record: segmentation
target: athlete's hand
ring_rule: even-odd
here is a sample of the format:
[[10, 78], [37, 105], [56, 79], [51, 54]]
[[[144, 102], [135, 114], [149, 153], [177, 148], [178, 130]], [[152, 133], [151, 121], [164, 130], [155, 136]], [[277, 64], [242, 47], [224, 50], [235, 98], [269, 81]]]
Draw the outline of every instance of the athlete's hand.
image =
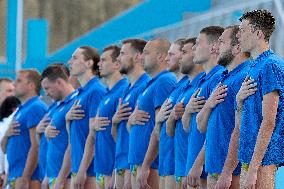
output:
[[57, 178], [54, 185], [52, 189], [64, 189], [65, 182], [63, 180], [59, 178]]
[[85, 184], [86, 180], [87, 177], [86, 172], [85, 172], [79, 170], [75, 178], [75, 184], [74, 182], [75, 189], [84, 189]]
[[15, 187], [15, 189], [29, 189], [29, 179], [24, 177], [20, 177], [19, 179], [18, 177]]
[[249, 75], [248, 77], [247, 75], [243, 83], [242, 84], [242, 85], [236, 96], [236, 100], [238, 105], [242, 104], [245, 99], [250, 96], [254, 94], [257, 90], [257, 84], [254, 79], [250, 79]]
[[85, 115], [84, 112], [84, 110], [80, 109], [81, 107], [82, 106], [78, 104], [79, 102], [80, 101], [76, 100], [70, 109], [67, 113], [65, 117], [66, 119], [66, 121], [77, 120], [83, 119]]
[[5, 136], [8, 137], [18, 135], [20, 135], [20, 125], [17, 121], [13, 120], [12, 121], [11, 123], [10, 123], [8, 128], [6, 132], [5, 131]]
[[215, 189], [229, 189], [231, 185], [232, 179], [232, 174], [228, 173], [222, 172], [218, 179], [217, 183], [215, 187]]
[[130, 125], [145, 125], [145, 123], [149, 121], [150, 116], [149, 113], [142, 110], [139, 110], [138, 106], [138, 102], [137, 100], [137, 104], [133, 112], [130, 116], [128, 121]]
[[106, 130], [106, 128], [104, 128], [110, 124], [110, 119], [109, 121], [108, 117], [99, 117], [99, 113], [100, 111], [98, 108], [97, 113], [95, 118], [91, 118], [90, 121], [91, 127], [96, 131], [102, 131]]
[[187, 177], [187, 184], [190, 186], [195, 188], [196, 187], [200, 185], [200, 178], [202, 174], [203, 168], [203, 166], [199, 166], [194, 164], [189, 172], [188, 176]]
[[131, 180], [131, 174], [129, 170], [126, 170], [125, 173], [124, 180], [124, 184], [123, 189], [132, 189]]
[[206, 101], [205, 102], [205, 97], [198, 97], [198, 93], [199, 93], [201, 89], [197, 89], [191, 97], [187, 105], [186, 106], [185, 111], [187, 115], [192, 113], [199, 112], [203, 107]]
[[149, 178], [150, 169], [148, 168], [146, 168], [142, 166], [139, 172], [138, 173], [137, 178], [138, 188], [141, 189], [139, 188], [144, 189], [150, 189], [150, 187], [148, 183], [147, 182], [148, 176]]
[[45, 116], [44, 116], [36, 127], [36, 133], [40, 134], [44, 133], [46, 128], [50, 122], [50, 119], [46, 113]]
[[112, 119], [112, 123], [115, 124], [117, 124], [124, 120], [128, 120], [130, 115], [131, 115], [132, 111], [131, 113], [132, 108], [130, 106], [129, 108], [129, 103], [122, 104], [122, 100], [120, 97], [119, 102], [118, 108]]
[[172, 112], [171, 111], [171, 115], [172, 113], [175, 119], [176, 120], [180, 119], [184, 113], [184, 109], [185, 110], [183, 102], [179, 102], [179, 103], [175, 105]]
[[48, 178], [46, 177], [44, 177], [44, 179], [41, 184], [41, 189], [49, 189], [49, 187]]
[[188, 179], [184, 178], [182, 180], [181, 186], [182, 184], [182, 189], [187, 189], [188, 188], [187, 185], [188, 185], [187, 180]]
[[50, 125], [49, 124], [46, 128], [44, 133], [45, 133], [46, 138], [51, 139], [49, 138], [54, 138], [58, 135], [60, 131], [55, 128], [57, 127]]
[[222, 85], [221, 82], [211, 94], [209, 98], [207, 99], [206, 106], [207, 107], [211, 109], [215, 108], [218, 104], [224, 101], [224, 99], [227, 95], [227, 89], [228, 91], [227, 85]]
[[171, 107], [172, 109], [172, 104], [168, 99], [166, 100], [165, 100], [160, 109], [157, 115], [156, 116], [156, 123], [160, 123], [160, 124], [164, 122], [166, 120], [167, 120], [172, 110]]
[[256, 187], [257, 175], [257, 171], [251, 171], [249, 168], [248, 173], [244, 184], [244, 188], [247, 189], [255, 189]]

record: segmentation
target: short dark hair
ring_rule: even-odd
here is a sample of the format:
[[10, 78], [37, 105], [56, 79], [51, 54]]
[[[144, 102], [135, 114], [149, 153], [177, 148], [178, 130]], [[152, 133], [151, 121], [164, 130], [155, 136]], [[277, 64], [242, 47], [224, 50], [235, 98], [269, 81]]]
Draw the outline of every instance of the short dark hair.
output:
[[51, 65], [49, 66], [43, 70], [41, 77], [41, 81], [42, 80], [46, 78], [51, 81], [55, 81], [56, 79], [60, 78], [67, 82], [68, 81], [68, 77], [69, 77], [64, 70], [63, 68], [62, 70], [62, 65]]
[[119, 47], [116, 45], [112, 45], [105, 47], [103, 50], [103, 52], [110, 51], [112, 51], [110, 56], [111, 56], [113, 62], [114, 62], [116, 61], [118, 56], [119, 56], [120, 52], [120, 47]]
[[94, 63], [92, 68], [93, 74], [99, 74], [99, 68], [98, 64], [100, 60], [100, 56], [98, 51], [97, 49], [90, 46], [82, 46], [78, 48], [83, 50], [82, 55], [83, 53], [84, 59], [85, 61], [89, 60], [93, 60]]
[[275, 19], [273, 15], [267, 10], [255, 10], [253, 11], [247, 12], [242, 15], [239, 20], [241, 21], [245, 19], [246, 20], [248, 20], [255, 30], [261, 30], [264, 34], [266, 42], [267, 41], [269, 41], [270, 37], [275, 29]]
[[123, 41], [122, 40], [122, 44], [130, 44], [130, 45], [133, 49], [141, 54], [143, 53], [143, 50], [147, 42], [148, 41], [146, 41], [142, 39], [127, 39]]
[[185, 43], [187, 39], [185, 38], [180, 38], [178, 39], [172, 43], [175, 44], [179, 46], [179, 50], [181, 51], [183, 47], [186, 43]]
[[70, 74], [70, 71], [67, 65], [61, 62], [55, 62], [57, 63], [53, 63], [48, 66], [57, 66], [61, 67], [62, 71], [64, 71], [64, 72], [69, 78]]
[[187, 43], [192, 43], [194, 46], [196, 43], [196, 37], [191, 37], [193, 38], [187, 38], [184, 43], [184, 45], [189, 44]]
[[40, 94], [41, 86], [41, 76], [39, 72], [37, 70], [33, 69], [26, 69], [24, 70], [20, 70], [19, 73], [22, 73], [27, 74], [27, 78], [30, 82], [34, 83], [35, 87], [35, 91], [38, 95]]
[[217, 41], [218, 39], [222, 34], [224, 30], [224, 28], [220, 26], [208, 26], [210, 27], [206, 27], [201, 30], [200, 33], [201, 35], [201, 33], [206, 34], [208, 43], [211, 44]]
[[239, 42], [237, 36], [236, 36], [239, 30], [239, 26], [237, 25], [231, 25], [233, 26], [229, 26], [225, 28], [225, 30], [230, 29], [231, 29], [231, 37], [230, 35], [231, 41], [231, 46], [235, 46], [235, 45], [239, 44]]

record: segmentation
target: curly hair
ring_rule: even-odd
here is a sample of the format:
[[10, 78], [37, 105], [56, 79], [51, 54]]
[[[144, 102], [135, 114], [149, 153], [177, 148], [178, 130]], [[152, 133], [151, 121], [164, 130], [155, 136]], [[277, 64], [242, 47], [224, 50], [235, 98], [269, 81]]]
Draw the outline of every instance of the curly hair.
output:
[[261, 30], [264, 34], [265, 38], [264, 37], [265, 41], [269, 41], [270, 37], [275, 29], [275, 19], [273, 15], [267, 10], [256, 10], [248, 12], [247, 12], [242, 15], [239, 20], [241, 21], [244, 20], [248, 20], [249, 22], [253, 27], [253, 29], [257, 30]]

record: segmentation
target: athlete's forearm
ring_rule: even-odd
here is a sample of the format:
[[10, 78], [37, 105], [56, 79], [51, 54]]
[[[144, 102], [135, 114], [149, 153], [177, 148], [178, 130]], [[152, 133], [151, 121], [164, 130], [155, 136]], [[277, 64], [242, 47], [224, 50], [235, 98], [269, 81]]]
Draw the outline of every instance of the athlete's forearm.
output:
[[94, 130], [90, 130], [89, 134], [86, 141], [84, 151], [83, 157], [80, 166], [79, 171], [86, 172], [88, 168], [91, 163], [94, 156], [94, 150], [95, 140], [95, 136], [96, 134]]
[[204, 165], [205, 159], [205, 146], [206, 142], [204, 142], [204, 144], [198, 155], [196, 159], [195, 158], [194, 166], [196, 166], [200, 167]]
[[154, 161], [158, 154], [159, 146], [159, 142], [157, 136], [155, 132], [155, 130], [153, 130], [151, 136], [148, 148], [142, 165], [144, 167], [150, 168], [152, 162]]
[[227, 157], [222, 172], [226, 172], [230, 174], [232, 174], [232, 173], [237, 166], [238, 164], [238, 153], [239, 143], [240, 131], [241, 117], [242, 111], [242, 107], [238, 107], [238, 108], [235, 113], [235, 127], [231, 136], [228, 153], [227, 152]]
[[112, 123], [111, 132], [111, 134], [115, 142], [116, 142], [117, 136], [117, 128], [118, 124], [114, 123]]
[[69, 143], [68, 145], [65, 152], [61, 168], [57, 178], [58, 179], [62, 181], [65, 181], [70, 173], [71, 167], [70, 151], [71, 146], [70, 145]]
[[191, 116], [193, 114], [190, 113], [186, 114], [185, 112], [182, 118], [182, 123], [184, 131], [188, 133], [190, 128]]
[[29, 150], [27, 158], [25, 167], [23, 173], [23, 175], [22, 176], [26, 178], [31, 178], [33, 174], [33, 173], [36, 168], [38, 164], [38, 158], [39, 146], [37, 145], [31, 145], [30, 150]]
[[166, 122], [166, 132], [169, 136], [173, 137], [175, 134], [176, 120], [170, 116]]
[[250, 163], [249, 169], [253, 171], [257, 171], [261, 163], [266, 151], [270, 141], [273, 132], [275, 127], [276, 117], [279, 99], [279, 97], [278, 93], [270, 93], [266, 95], [265, 95], [263, 99], [262, 113], [263, 117], [261, 125], [259, 130], [253, 155], [252, 159]]
[[197, 115], [196, 120], [198, 128], [199, 131], [203, 133], [205, 133], [207, 129], [208, 121], [210, 117], [212, 110], [209, 106], [205, 103], [204, 107], [201, 110]]
[[4, 154], [6, 154], [6, 149], [8, 141], [8, 136], [4, 135], [4, 136], [1, 141], [1, 148]]

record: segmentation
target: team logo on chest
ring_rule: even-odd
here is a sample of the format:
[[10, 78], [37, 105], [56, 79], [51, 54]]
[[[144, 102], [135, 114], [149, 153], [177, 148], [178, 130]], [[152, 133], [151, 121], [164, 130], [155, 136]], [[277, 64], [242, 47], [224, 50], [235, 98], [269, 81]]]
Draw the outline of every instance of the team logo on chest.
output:
[[129, 93], [124, 100], [126, 102], [130, 99], [131, 95]]
[[110, 99], [109, 97], [104, 103], [104, 105], [107, 105], [109, 103]]
[[146, 96], [145, 95], [148, 91], [148, 89], [146, 89], [142, 94], [142, 96]]

